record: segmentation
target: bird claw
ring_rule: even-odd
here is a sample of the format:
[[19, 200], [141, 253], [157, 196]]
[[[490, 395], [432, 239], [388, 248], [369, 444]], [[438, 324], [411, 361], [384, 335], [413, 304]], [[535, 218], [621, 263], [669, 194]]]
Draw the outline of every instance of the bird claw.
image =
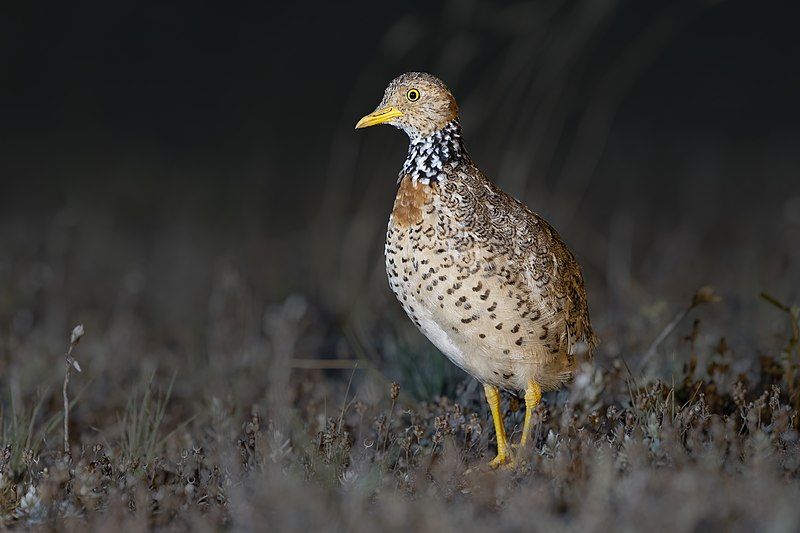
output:
[[505, 468], [514, 468], [515, 461], [511, 454], [507, 453], [499, 453], [493, 460], [488, 463], [488, 466], [493, 469], [497, 469], [501, 467]]

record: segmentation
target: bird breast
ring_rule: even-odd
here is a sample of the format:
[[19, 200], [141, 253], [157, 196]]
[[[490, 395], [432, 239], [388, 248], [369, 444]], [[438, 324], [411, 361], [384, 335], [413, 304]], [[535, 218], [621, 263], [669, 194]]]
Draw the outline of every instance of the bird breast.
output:
[[529, 380], [535, 380], [545, 388], [556, 388], [565, 378], [570, 367], [565, 347], [568, 338], [565, 316], [538, 287], [530, 272], [522, 264], [512, 269], [513, 253], [486, 240], [480, 231], [468, 225], [471, 195], [459, 195], [447, 191], [445, 182], [423, 184], [406, 177], [401, 181], [388, 227], [385, 254], [389, 284], [408, 315], [425, 336], [454, 363], [483, 382], [514, 389], [524, 389]]

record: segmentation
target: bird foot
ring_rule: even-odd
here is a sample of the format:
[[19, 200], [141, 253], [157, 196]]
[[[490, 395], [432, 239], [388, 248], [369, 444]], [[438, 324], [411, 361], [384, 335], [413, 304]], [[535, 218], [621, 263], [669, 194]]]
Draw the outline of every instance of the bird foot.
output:
[[499, 453], [493, 460], [488, 463], [488, 466], [493, 469], [496, 469], [501, 467], [506, 468], [513, 468], [515, 464], [515, 460], [510, 453], [506, 452], [504, 453]]

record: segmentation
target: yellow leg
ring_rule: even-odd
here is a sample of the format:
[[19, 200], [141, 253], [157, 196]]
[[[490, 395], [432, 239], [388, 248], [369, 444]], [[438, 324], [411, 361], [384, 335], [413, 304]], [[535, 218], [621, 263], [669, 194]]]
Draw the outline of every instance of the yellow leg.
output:
[[526, 411], [520, 445], [523, 449], [527, 445], [528, 439], [531, 432], [532, 416], [532, 412], [541, 400], [542, 394], [540, 386], [536, 382], [530, 381], [525, 391], [525, 395]]
[[508, 462], [510, 458], [506, 436], [502, 417], [500, 411], [500, 393], [496, 386], [485, 384], [484, 387], [486, 397], [489, 404], [493, 420], [496, 435], [497, 445], [497, 456], [489, 463], [489, 467], [496, 468]]

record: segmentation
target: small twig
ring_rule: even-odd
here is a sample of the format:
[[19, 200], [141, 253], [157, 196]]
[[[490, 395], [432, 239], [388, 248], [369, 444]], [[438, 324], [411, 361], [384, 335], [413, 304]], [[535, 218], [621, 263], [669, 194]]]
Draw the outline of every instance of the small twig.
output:
[[776, 298], [765, 292], [761, 292], [760, 297], [786, 313], [791, 313], [791, 308], [778, 300]]
[[642, 367], [654, 356], [658, 347], [674, 330], [681, 321], [686, 317], [693, 307], [690, 305], [689, 307], [685, 308], [676, 314], [672, 320], [667, 324], [653, 341], [641, 360], [639, 366]]
[[341, 411], [339, 421], [337, 428], [338, 432], [342, 430], [343, 422], [346, 411], [349, 406], [347, 399], [354, 375], [357, 368], [357, 361], [353, 368], [351, 374], [345, 393]]
[[690, 405], [696, 396], [700, 389], [703, 384], [703, 381], [699, 381], [697, 385], [688, 401], [683, 404], [680, 409], [680, 411], [683, 411], [686, 407]]
[[391, 424], [397, 398], [398, 398], [400, 390], [400, 386], [397, 382], [392, 382], [390, 394], [391, 398], [391, 405], [387, 422], [386, 430], [383, 443], [383, 451], [385, 452], [387, 448], [390, 429]]
[[73, 358], [73, 352], [84, 333], [84, 328], [81, 323], [72, 330], [68, 349], [65, 355], [65, 374], [62, 393], [63, 393], [64, 418], [63, 425], [64, 449], [65, 455], [70, 456], [69, 433], [69, 418], [70, 404], [68, 396], [68, 387], [72, 368], [81, 373], [81, 368], [77, 361]]
[[685, 308], [676, 314], [672, 320], [667, 324], [661, 332], [654, 340], [641, 359], [638, 366], [640, 371], [656, 353], [658, 347], [674, 330], [683, 319], [694, 309], [700, 305], [706, 303], [712, 303], [720, 301], [720, 297], [716, 296], [712, 288], [708, 286], [704, 286], [697, 291], [693, 296], [691, 303]]
[[314, 359], [292, 358], [290, 361], [290, 367], [296, 369], [318, 369], [322, 370], [331, 369], [351, 369], [355, 370], [359, 364], [359, 360], [351, 359]]
[[800, 309], [796, 306], [790, 306], [783, 303], [776, 298], [766, 293], [762, 292], [759, 296], [763, 299], [788, 315], [790, 321], [791, 335], [783, 352], [783, 357], [785, 365], [785, 378], [787, 383], [790, 402], [794, 403], [795, 409], [800, 409], [800, 395], [797, 390], [795, 373], [800, 364]]

